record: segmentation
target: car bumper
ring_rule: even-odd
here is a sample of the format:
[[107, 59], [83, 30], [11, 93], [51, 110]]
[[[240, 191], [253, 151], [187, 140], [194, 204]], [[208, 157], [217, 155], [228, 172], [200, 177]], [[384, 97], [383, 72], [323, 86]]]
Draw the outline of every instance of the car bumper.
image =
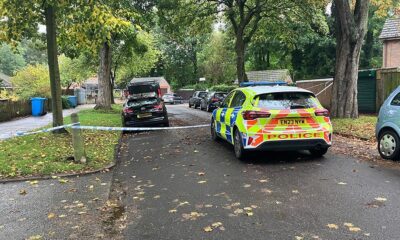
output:
[[296, 150], [322, 148], [331, 147], [332, 135], [331, 131], [325, 130], [314, 131], [316, 130], [310, 131], [298, 132], [294, 131], [284, 132], [279, 131], [277, 132], [264, 133], [260, 134], [242, 134], [243, 141], [243, 145], [245, 149], [257, 149], [280, 150]]
[[158, 125], [163, 124], [168, 122], [168, 118], [164, 117], [154, 117], [156, 118], [151, 118], [139, 120], [128, 119], [124, 119], [125, 126], [130, 127], [144, 127]]

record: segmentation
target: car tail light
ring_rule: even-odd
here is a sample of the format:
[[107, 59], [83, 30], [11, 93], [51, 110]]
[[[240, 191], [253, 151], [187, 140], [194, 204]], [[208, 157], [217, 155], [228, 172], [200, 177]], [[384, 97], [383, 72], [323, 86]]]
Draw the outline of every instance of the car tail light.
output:
[[158, 87], [158, 96], [161, 97], [162, 96], [161, 91], [160, 87], [159, 89]]
[[319, 109], [315, 110], [315, 115], [318, 116], [322, 116], [329, 117], [329, 111], [325, 109]]
[[133, 110], [129, 108], [124, 108], [123, 111], [125, 113], [133, 113]]
[[159, 111], [162, 111], [163, 109], [163, 105], [161, 104], [157, 104], [159, 105], [155, 105], [154, 108], [155, 109]]
[[264, 111], [244, 111], [242, 114], [244, 120], [253, 120], [259, 118], [268, 118], [272, 115], [268, 112]]

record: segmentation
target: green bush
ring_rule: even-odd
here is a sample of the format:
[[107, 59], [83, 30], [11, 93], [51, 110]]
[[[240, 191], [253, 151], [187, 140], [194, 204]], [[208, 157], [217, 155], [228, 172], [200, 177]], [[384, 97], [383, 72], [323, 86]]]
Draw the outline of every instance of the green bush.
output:
[[12, 82], [16, 90], [17, 95], [24, 99], [28, 99], [32, 97], [45, 97], [50, 98], [50, 84], [47, 66], [43, 65], [29, 65], [17, 72], [16, 76], [12, 78]]
[[63, 96], [61, 97], [62, 103], [62, 108], [65, 109], [70, 109], [71, 107], [70, 102], [69, 104], [68, 98], [67, 96]]
[[221, 85], [216, 85], [211, 87], [210, 90], [212, 91], [229, 92], [238, 87], [237, 85], [219, 84]]

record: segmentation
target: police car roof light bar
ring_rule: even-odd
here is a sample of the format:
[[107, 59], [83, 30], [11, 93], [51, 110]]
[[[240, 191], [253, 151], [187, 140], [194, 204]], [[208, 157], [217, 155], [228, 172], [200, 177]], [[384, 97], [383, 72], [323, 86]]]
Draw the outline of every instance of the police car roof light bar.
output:
[[262, 81], [258, 82], [244, 82], [240, 83], [240, 87], [244, 87], [257, 86], [287, 86], [288, 84], [287, 82], [281, 81], [271, 82], [265, 81]]

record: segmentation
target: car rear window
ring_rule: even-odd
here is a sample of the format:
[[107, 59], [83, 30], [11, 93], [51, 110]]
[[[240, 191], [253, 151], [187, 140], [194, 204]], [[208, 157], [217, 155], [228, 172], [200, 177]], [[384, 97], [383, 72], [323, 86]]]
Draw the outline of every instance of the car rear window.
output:
[[197, 95], [200, 97], [206, 97], [207, 96], [207, 92], [201, 92]]
[[278, 92], [276, 93], [269, 93], [263, 94], [256, 96], [257, 107], [272, 109], [277, 110], [289, 109], [312, 108], [318, 108], [318, 102], [315, 98], [313, 94], [304, 92]]
[[217, 98], [222, 98], [226, 97], [227, 94], [225, 93], [215, 93], [214, 97], [215, 96]]
[[139, 107], [147, 105], [156, 105], [158, 103], [158, 99], [156, 98], [146, 98], [144, 99], [133, 99], [128, 101], [127, 104], [128, 107]]
[[159, 85], [155, 84], [149, 84], [147, 85], [136, 85], [130, 86], [129, 85], [128, 90], [131, 95], [145, 93], [157, 93], [159, 88]]

